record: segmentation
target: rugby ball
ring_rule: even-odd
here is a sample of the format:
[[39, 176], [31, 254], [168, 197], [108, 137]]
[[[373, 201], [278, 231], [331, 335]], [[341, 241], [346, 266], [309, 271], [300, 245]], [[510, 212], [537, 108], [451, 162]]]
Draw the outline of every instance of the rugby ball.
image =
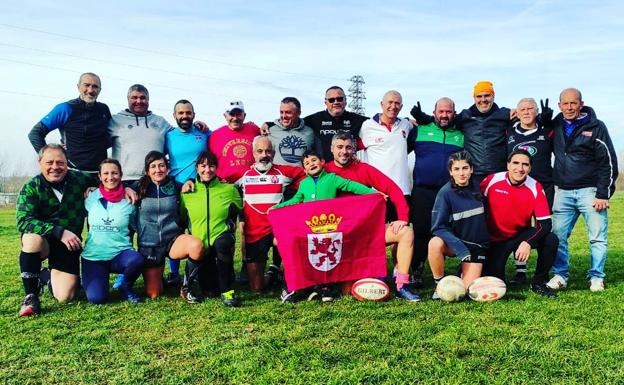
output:
[[390, 294], [390, 289], [384, 281], [374, 278], [366, 278], [358, 280], [354, 283], [351, 289], [351, 294], [357, 299], [361, 301], [382, 301], [388, 298]]
[[441, 279], [437, 286], [436, 291], [441, 300], [448, 302], [454, 302], [462, 300], [466, 294], [466, 289], [463, 282], [461, 278], [456, 276], [450, 275]]
[[474, 280], [468, 287], [468, 295], [473, 300], [481, 302], [488, 302], [497, 300], [503, 297], [506, 292], [506, 285], [504, 281], [498, 278], [491, 276], [485, 276]]

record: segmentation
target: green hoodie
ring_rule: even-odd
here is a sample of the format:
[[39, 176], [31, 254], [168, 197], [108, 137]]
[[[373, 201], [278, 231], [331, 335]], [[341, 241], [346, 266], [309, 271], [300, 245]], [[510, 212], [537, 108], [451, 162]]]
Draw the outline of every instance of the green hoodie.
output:
[[202, 240], [205, 247], [212, 245], [218, 236], [224, 233], [234, 231], [237, 213], [242, 210], [242, 200], [237, 190], [233, 185], [220, 183], [215, 177], [208, 185], [198, 180], [195, 181], [195, 188], [193, 192], [185, 193], [181, 194], [180, 200], [181, 210], [181, 218], [184, 224], [188, 222], [188, 227], [192, 235]]
[[294, 197], [289, 200], [274, 206], [274, 208], [279, 208], [292, 205], [299, 203], [319, 200], [336, 198], [337, 191], [344, 191], [359, 194], [364, 194], [375, 193], [377, 191], [364, 185], [341, 177], [333, 173], [328, 173], [323, 169], [316, 180], [310, 175], [300, 183], [299, 188]]

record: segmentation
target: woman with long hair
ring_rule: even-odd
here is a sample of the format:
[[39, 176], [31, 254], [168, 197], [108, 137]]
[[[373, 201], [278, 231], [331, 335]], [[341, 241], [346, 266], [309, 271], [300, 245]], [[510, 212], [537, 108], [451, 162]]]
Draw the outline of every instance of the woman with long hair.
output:
[[180, 187], [168, 174], [169, 166], [164, 154], [157, 151], [150, 151], [145, 158], [144, 175], [134, 184], [134, 189], [138, 192], [137, 219], [136, 225], [138, 250], [145, 260], [145, 267], [143, 271], [146, 293], [149, 298], [157, 298], [163, 291], [163, 278], [164, 266], [166, 257], [175, 260], [187, 259], [185, 274], [180, 292], [181, 297], [189, 303], [195, 303], [199, 301], [192, 289], [193, 284], [197, 277], [200, 260], [202, 259], [203, 247], [201, 240], [183, 232], [183, 227], [179, 217]]
[[109, 273], [123, 274], [124, 278], [118, 287], [123, 297], [134, 304], [140, 302], [140, 297], [133, 291], [133, 286], [143, 267], [143, 257], [132, 248], [132, 242], [130, 238], [130, 228], [134, 222], [135, 209], [133, 205], [124, 199], [124, 189], [121, 183], [122, 171], [119, 162], [113, 159], [106, 159], [100, 163], [98, 174], [100, 181], [99, 188], [89, 194], [85, 201], [89, 229], [81, 257], [82, 273], [82, 284], [89, 302], [99, 304], [106, 302], [109, 294]]
[[[461, 264], [461, 277], [465, 287], [480, 276], [489, 242], [489, 236], [486, 225], [483, 201], [479, 185], [472, 181], [473, 166], [471, 157], [465, 150], [451, 154], [449, 158], [448, 166], [450, 181], [441, 188], [436, 198], [432, 212], [432, 232], [433, 236], [428, 245], [428, 259], [434, 280], [436, 284], [444, 277], [444, 256], [453, 256], [458, 258]], [[432, 298], [437, 299], [437, 291]]]

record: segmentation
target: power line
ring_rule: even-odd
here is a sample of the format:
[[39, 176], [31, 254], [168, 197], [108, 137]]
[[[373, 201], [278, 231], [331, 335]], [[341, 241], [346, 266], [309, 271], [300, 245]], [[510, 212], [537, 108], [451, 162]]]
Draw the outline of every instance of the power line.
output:
[[0, 23], [1, 28], [2, 27], [43, 34], [69, 39], [93, 43], [107, 46], [127, 49], [141, 52], [154, 54], [207, 63], [216, 64], [239, 68], [276, 73], [329, 80], [344, 80], [346, 79], [325, 76], [272, 69], [248, 65], [230, 63], [222, 61], [205, 59], [177, 54], [173, 53], [134, 47], [121, 44], [114, 43], [85, 38], [69, 35], [13, 25], [4, 23]]

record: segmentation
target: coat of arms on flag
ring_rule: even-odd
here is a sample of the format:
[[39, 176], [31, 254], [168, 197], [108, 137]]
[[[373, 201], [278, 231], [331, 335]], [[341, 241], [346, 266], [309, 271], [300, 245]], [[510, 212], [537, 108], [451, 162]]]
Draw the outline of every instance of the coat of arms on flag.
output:
[[308, 259], [311, 265], [316, 269], [322, 271], [329, 271], [336, 267], [340, 262], [342, 250], [342, 232], [333, 232], [337, 229], [342, 217], [337, 217], [333, 214], [322, 214], [319, 216], [314, 216], [306, 223], [314, 234], [307, 234], [308, 242]]
[[299, 204], [269, 211], [269, 219], [278, 242], [278, 248], [283, 259], [286, 282], [289, 290], [297, 290], [319, 284], [355, 280], [368, 277], [382, 277], [386, 275], [385, 230], [384, 222], [385, 214], [385, 202], [379, 194], [368, 194]]

